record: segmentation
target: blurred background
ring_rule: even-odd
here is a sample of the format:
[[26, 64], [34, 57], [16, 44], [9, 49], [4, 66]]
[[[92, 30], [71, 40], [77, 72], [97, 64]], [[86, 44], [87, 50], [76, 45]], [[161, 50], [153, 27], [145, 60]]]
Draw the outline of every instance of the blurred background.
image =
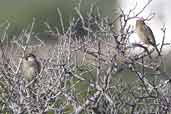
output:
[[[79, 5], [80, 0], [11, 0], [0, 0], [0, 23], [3, 23], [7, 21], [10, 23], [10, 27], [9, 31], [10, 35], [12, 34], [16, 34], [22, 30], [22, 29], [27, 27], [33, 20], [34, 16], [36, 20], [35, 28], [34, 26], [34, 31], [39, 33], [40, 34], [45, 31], [45, 27], [44, 22], [48, 23], [54, 27], [55, 26], [60, 27], [60, 25], [59, 16], [57, 12], [57, 8], [59, 8], [63, 16], [64, 26], [67, 28], [68, 23], [72, 20], [73, 16], [77, 14], [76, 13], [73, 8]], [[107, 16], [112, 15], [112, 11], [114, 10], [117, 5], [118, 7], [116, 0], [82, 0], [81, 3], [81, 9], [82, 13], [83, 13], [90, 8], [90, 4], [96, 4], [99, 8], [102, 14], [102, 15]]]

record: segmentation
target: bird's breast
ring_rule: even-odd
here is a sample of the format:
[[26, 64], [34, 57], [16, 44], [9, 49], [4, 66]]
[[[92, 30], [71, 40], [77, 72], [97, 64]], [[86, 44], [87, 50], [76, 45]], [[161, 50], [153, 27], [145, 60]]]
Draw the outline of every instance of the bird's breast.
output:
[[148, 44], [149, 43], [147, 39], [146, 34], [143, 28], [141, 27], [136, 27], [136, 32], [140, 40], [146, 44]]
[[33, 77], [36, 76], [36, 72], [37, 72], [35, 67], [31, 65], [27, 64], [23, 64], [23, 77], [27, 80], [32, 80]]

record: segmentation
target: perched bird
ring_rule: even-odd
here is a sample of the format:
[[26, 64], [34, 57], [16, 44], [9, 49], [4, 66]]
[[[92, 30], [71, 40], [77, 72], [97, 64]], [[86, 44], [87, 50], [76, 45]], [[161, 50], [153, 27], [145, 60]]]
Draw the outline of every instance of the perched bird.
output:
[[136, 32], [138, 36], [142, 42], [148, 45], [152, 45], [156, 50], [159, 56], [161, 55], [160, 52], [157, 47], [155, 38], [153, 33], [150, 27], [147, 25], [146, 24], [144, 21], [145, 21], [145, 19], [141, 19], [143, 18], [136, 20]]
[[35, 55], [30, 53], [31, 54], [26, 55], [23, 59], [22, 70], [23, 70], [23, 74], [24, 78], [28, 81], [30, 81], [39, 74], [41, 69], [41, 65], [39, 61], [37, 59]]

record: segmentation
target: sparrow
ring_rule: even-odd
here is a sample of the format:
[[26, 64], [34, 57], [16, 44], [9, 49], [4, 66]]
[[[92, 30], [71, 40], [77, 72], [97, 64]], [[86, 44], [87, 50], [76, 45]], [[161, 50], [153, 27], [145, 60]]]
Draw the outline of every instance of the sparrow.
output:
[[29, 54], [24, 57], [23, 58], [23, 62], [22, 67], [24, 80], [25, 79], [28, 81], [34, 80], [32, 79], [37, 76], [40, 72], [41, 68], [41, 66], [40, 62], [39, 62], [34, 54], [31, 53]]
[[136, 21], [136, 32], [141, 41], [145, 44], [153, 46], [157, 52], [159, 56], [161, 55], [159, 49], [157, 47], [155, 38], [153, 33], [150, 27], [147, 25], [146, 24], [144, 21], [146, 20], [142, 18], [141, 18], [137, 20]]

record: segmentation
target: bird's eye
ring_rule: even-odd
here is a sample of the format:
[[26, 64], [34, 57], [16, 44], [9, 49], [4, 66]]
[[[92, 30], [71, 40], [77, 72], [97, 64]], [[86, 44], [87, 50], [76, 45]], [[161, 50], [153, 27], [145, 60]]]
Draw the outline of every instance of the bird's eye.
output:
[[27, 60], [28, 60], [28, 57], [24, 58]]

